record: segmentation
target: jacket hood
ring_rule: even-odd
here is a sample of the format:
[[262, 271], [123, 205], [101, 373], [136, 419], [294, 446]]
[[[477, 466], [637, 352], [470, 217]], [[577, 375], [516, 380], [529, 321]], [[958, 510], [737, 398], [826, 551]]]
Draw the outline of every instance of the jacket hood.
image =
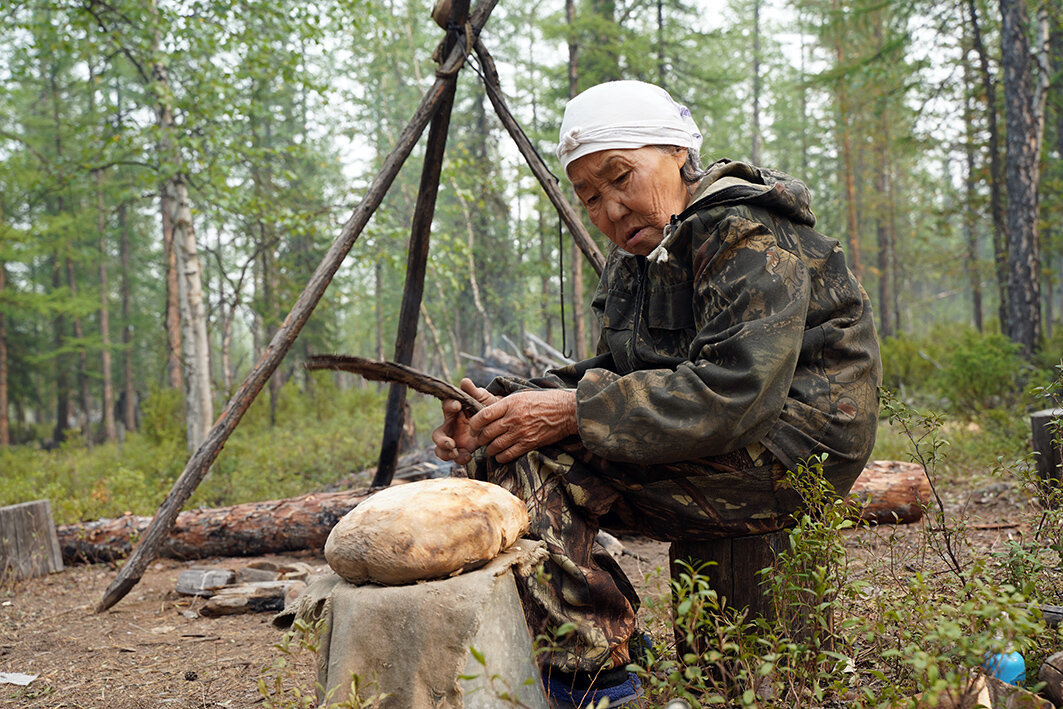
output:
[[722, 159], [712, 164], [692, 195], [690, 204], [678, 218], [683, 219], [698, 210], [715, 205], [734, 203], [750, 203], [782, 215], [793, 221], [811, 227], [815, 225], [816, 219], [810, 207], [811, 193], [804, 183], [789, 175], [774, 169], [757, 167], [747, 163]]

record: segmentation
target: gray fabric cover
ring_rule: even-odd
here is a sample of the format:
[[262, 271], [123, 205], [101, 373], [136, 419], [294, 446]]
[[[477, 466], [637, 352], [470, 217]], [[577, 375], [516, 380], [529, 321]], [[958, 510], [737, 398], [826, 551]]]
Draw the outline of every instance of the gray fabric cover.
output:
[[[288, 628], [297, 617], [309, 621], [325, 618], [318, 662], [318, 679], [332, 703], [347, 697], [352, 676], [359, 677], [359, 696], [364, 699], [379, 694], [389, 695], [378, 705], [385, 709], [490, 707], [502, 705], [498, 693], [513, 692], [528, 707], [546, 708], [539, 682], [524, 684], [530, 678], [538, 679], [538, 671], [531, 655], [531, 638], [522, 614], [511, 566], [537, 566], [547, 554], [541, 542], [522, 539], [479, 570], [445, 579], [401, 586], [351, 585], [332, 573], [313, 582], [301, 596], [272, 620], [277, 628]], [[486, 670], [470, 655], [470, 644], [486, 658]], [[460, 680], [460, 675], [477, 675], [476, 679]], [[501, 677], [490, 686], [489, 678], [494, 675]]]

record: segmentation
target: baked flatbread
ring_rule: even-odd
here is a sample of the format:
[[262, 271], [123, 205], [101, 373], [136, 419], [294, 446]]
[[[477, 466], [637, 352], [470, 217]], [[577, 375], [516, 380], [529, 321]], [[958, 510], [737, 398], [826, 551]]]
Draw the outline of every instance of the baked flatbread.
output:
[[352, 584], [374, 583], [396, 585], [445, 577], [482, 566], [515, 541], [528, 529], [529, 519], [525, 503], [498, 485], [464, 478], [442, 478], [411, 483], [388, 488], [372, 495], [344, 516], [331, 531], [324, 548], [326, 560], [336, 573]]

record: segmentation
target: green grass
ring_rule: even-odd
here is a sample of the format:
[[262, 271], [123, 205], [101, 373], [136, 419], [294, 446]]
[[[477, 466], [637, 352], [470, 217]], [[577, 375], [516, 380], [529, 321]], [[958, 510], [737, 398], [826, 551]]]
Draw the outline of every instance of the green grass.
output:
[[[292, 383], [281, 390], [274, 426], [270, 426], [267, 395], [261, 395], [235, 430], [204, 481], [197, 488], [186, 508], [209, 507], [290, 497], [315, 490], [375, 464], [383, 428], [386, 389], [373, 386], [341, 390], [331, 384], [328, 374], [316, 375], [310, 393], [299, 392]], [[130, 513], [153, 515], [190, 457], [183, 438], [183, 419], [175, 392], [154, 392], [144, 405], [143, 430], [127, 436], [124, 443], [87, 447], [81, 440], [72, 440], [53, 452], [24, 447], [0, 450], [0, 506], [48, 497], [57, 523], [62, 524]], [[409, 399], [420, 442], [425, 444], [439, 414], [437, 402], [414, 395]]]

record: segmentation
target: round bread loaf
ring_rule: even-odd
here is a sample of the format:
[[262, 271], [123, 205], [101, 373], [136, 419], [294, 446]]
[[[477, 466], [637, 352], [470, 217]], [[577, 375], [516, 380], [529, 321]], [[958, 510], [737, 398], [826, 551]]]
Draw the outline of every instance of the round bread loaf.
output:
[[464, 478], [442, 478], [389, 487], [369, 497], [340, 519], [331, 532], [324, 547], [325, 559], [338, 575], [353, 584], [372, 583], [395, 585], [439, 578], [482, 566], [515, 541], [528, 529], [529, 519], [526, 507], [519, 499], [498, 485]]

